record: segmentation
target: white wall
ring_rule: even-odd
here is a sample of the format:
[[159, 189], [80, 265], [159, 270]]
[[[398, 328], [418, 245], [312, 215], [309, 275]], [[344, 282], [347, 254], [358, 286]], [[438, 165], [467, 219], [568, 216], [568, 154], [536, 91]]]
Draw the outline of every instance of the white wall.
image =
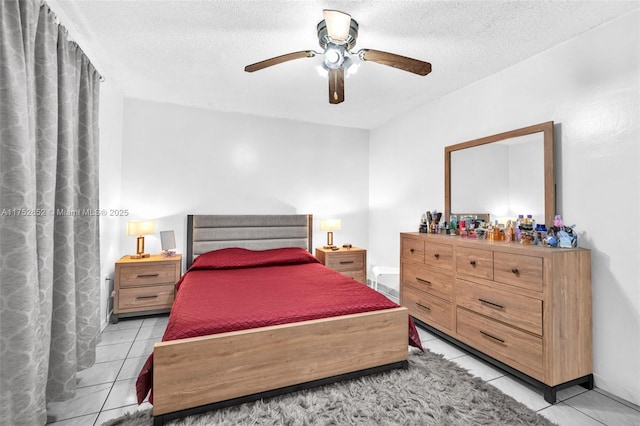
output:
[[[334, 217], [342, 219], [342, 230], [334, 232], [335, 244], [348, 242], [365, 248], [368, 244], [368, 131], [303, 123], [293, 121], [214, 111], [139, 100], [127, 99], [124, 104], [124, 142], [122, 156], [122, 206], [130, 211], [130, 220], [157, 219], [157, 231], [174, 229], [179, 252], [185, 252], [187, 214], [251, 214], [310, 213], [314, 215], [314, 247], [321, 246], [326, 242], [326, 234], [318, 229], [320, 219]], [[123, 254], [134, 253], [135, 238], [125, 236], [123, 224], [120, 247]], [[146, 238], [145, 252], [156, 253], [161, 250], [158, 234]]]
[[639, 15], [636, 11], [418, 109], [412, 114], [372, 131], [370, 138], [370, 218], [369, 259], [371, 263], [399, 265], [399, 232], [416, 230], [423, 211], [443, 208], [444, 146], [550, 120], [556, 122], [556, 175], [559, 212], [569, 224], [576, 224], [580, 236], [579, 246], [592, 249], [594, 363], [596, 386], [640, 405], [640, 310], [639, 266], [640, 248], [637, 221], [640, 216], [639, 91]]
[[122, 256], [119, 244], [121, 231], [121, 218], [110, 214], [112, 210], [121, 209], [121, 178], [122, 144], [123, 96], [110, 80], [101, 83], [100, 92], [99, 120], [100, 128], [99, 162], [100, 174], [99, 182], [100, 188], [100, 194], [99, 198], [100, 208], [107, 210], [108, 216], [100, 216], [101, 300], [100, 311], [102, 329], [106, 326], [108, 313], [112, 308], [110, 294], [113, 288], [114, 262]]

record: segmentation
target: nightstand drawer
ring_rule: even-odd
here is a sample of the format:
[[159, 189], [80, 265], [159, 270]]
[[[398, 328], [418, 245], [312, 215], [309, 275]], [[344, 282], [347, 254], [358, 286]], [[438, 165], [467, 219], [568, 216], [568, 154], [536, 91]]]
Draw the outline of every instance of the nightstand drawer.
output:
[[365, 258], [364, 253], [360, 252], [348, 253], [350, 252], [342, 252], [336, 256], [327, 256], [326, 266], [339, 272], [357, 270], [363, 270], [365, 266]]
[[119, 312], [127, 312], [127, 310], [137, 311], [142, 309], [157, 308], [155, 309], [170, 308], [174, 299], [174, 285], [160, 285], [156, 286], [150, 286], [131, 288], [121, 289], [118, 296]]
[[353, 279], [361, 283], [365, 283], [366, 279], [365, 274], [363, 270], [353, 270], [351, 271], [339, 271], [340, 273]]
[[129, 265], [119, 267], [119, 282], [121, 287], [142, 286], [170, 283], [174, 285], [178, 277], [176, 277], [176, 267], [172, 264], [164, 264], [151, 263], [147, 264]]

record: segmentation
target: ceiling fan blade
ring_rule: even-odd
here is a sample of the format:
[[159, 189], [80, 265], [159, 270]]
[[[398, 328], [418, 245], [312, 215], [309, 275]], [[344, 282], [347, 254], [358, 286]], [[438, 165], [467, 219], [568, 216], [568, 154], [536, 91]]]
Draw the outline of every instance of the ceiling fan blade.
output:
[[245, 69], [246, 72], [252, 72], [256, 71], [275, 65], [285, 62], [297, 59], [313, 57], [317, 54], [311, 50], [306, 51], [302, 51], [294, 52], [279, 56], [268, 59], [246, 66]]
[[360, 55], [361, 59], [366, 61], [370, 61], [385, 65], [390, 66], [419, 75], [424, 76], [431, 72], [431, 63], [426, 62], [387, 52], [369, 49], [363, 49]]
[[323, 14], [327, 29], [327, 33], [330, 39], [338, 43], [342, 43], [346, 42], [348, 37], [351, 23], [351, 15], [335, 10], [324, 9]]
[[344, 70], [342, 66], [336, 69], [330, 69], [328, 77], [329, 81], [329, 102], [332, 104], [338, 104], [344, 101]]

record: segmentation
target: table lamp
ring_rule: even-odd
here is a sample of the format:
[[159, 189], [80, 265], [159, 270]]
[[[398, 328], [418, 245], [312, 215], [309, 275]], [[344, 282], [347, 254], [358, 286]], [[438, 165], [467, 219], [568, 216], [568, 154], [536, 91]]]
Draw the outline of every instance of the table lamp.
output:
[[136, 255], [131, 255], [130, 258], [135, 259], [145, 258], [151, 256], [147, 253], [144, 253], [144, 235], [149, 235], [155, 232], [155, 220], [149, 220], [147, 221], [127, 222], [127, 236], [137, 236], [137, 246]]
[[320, 230], [324, 231], [328, 231], [327, 234], [327, 244], [322, 248], [334, 248], [335, 246], [333, 243], [333, 231], [340, 230], [341, 228], [341, 219], [321, 219], [320, 222]]

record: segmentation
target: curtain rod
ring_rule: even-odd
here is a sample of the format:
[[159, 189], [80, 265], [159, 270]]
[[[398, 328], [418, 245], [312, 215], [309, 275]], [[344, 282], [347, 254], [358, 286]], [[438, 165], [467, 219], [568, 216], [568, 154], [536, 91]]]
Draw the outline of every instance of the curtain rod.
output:
[[[67, 37], [69, 37], [70, 33], [66, 27], [61, 21], [56, 14], [46, 2], [45, 0], [40, 0], [40, 7], [46, 7], [47, 12], [52, 15], [55, 22], [64, 32]], [[99, 76], [100, 82], [104, 82], [105, 78], [97, 69], [89, 57], [80, 46], [77, 42], [73, 40], [68, 38], [67, 40], [70, 43], [75, 46], [76, 50], [77, 48], [87, 60], [93, 69], [95, 73]]]

